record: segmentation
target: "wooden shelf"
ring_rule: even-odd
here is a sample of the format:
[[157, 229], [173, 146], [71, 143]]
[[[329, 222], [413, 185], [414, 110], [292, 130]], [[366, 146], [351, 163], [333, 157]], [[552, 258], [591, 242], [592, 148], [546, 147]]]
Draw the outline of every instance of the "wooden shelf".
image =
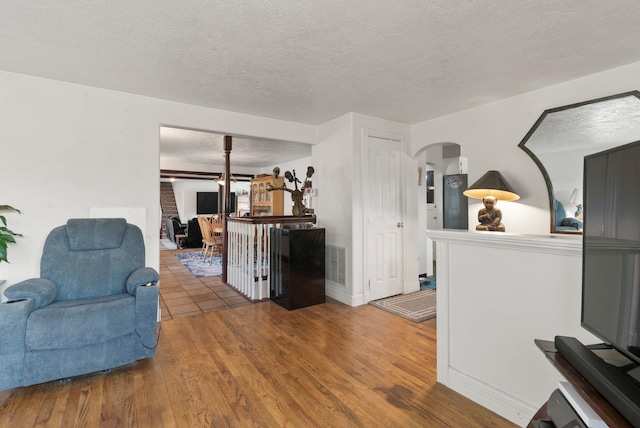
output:
[[284, 200], [283, 191], [268, 191], [267, 183], [274, 187], [279, 187], [283, 185], [283, 176], [276, 179], [273, 176], [269, 175], [252, 179], [250, 183], [251, 193], [251, 216], [282, 216], [284, 212]]

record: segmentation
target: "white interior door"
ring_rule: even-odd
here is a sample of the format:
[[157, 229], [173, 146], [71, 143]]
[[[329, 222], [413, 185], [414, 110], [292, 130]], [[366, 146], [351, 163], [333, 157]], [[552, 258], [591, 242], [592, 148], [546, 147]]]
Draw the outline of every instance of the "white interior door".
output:
[[367, 140], [367, 178], [366, 183], [367, 200], [365, 206], [367, 222], [367, 232], [368, 242], [367, 249], [368, 259], [369, 301], [402, 293], [403, 289], [403, 224], [402, 199], [403, 195], [402, 142], [369, 136]]

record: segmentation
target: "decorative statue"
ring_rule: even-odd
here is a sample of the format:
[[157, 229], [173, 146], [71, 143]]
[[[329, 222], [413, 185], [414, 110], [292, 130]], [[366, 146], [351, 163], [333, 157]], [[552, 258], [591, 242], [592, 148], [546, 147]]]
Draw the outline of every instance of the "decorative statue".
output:
[[496, 231], [505, 232], [505, 226], [501, 223], [502, 215], [501, 210], [495, 207], [497, 200], [495, 196], [487, 196], [482, 199], [485, 208], [480, 209], [478, 213], [478, 220], [480, 224], [476, 226], [476, 230], [483, 231]]
[[[310, 179], [314, 172], [314, 168], [310, 165], [307, 169], [306, 177], [303, 184], [296, 176], [295, 170], [285, 172], [285, 177], [289, 182], [293, 182], [295, 188], [293, 189], [288, 188], [285, 183], [280, 187], [274, 187], [269, 183], [267, 183], [267, 191], [283, 190], [291, 193], [291, 198], [293, 202], [292, 214], [295, 216], [303, 216], [314, 211], [313, 210], [305, 207], [303, 200], [304, 194], [307, 188], [311, 188], [312, 183]], [[280, 167], [275, 167], [273, 171], [273, 176], [277, 179], [280, 173]], [[298, 189], [298, 183], [302, 183], [302, 188]]]

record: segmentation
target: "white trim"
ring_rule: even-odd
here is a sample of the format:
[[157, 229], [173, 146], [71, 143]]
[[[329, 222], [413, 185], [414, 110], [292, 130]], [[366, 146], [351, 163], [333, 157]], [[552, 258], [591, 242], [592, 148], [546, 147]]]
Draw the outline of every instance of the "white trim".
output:
[[508, 394], [466, 374], [452, 368], [449, 371], [449, 381], [448, 387], [472, 400], [477, 403], [501, 415], [507, 419], [521, 426], [526, 426], [537, 410], [538, 409], [524, 402], [516, 397]]
[[346, 288], [344, 285], [338, 284], [332, 281], [325, 280], [325, 290], [326, 296], [339, 301], [343, 303], [347, 304], [353, 307], [358, 306], [365, 304], [364, 297], [362, 293], [354, 295], [348, 293]]
[[449, 268], [449, 242], [444, 241], [436, 245], [437, 275], [437, 292], [436, 296], [437, 318], [437, 333], [436, 331], [437, 343], [436, 353], [437, 359], [437, 381], [445, 385], [449, 384], [450, 351], [449, 344]]
[[[485, 247], [491, 247], [515, 250], [559, 254], [580, 257], [582, 253], [582, 236], [567, 235], [563, 234], [551, 235], [527, 235], [498, 232], [482, 232], [459, 230], [445, 229], [447, 230], [427, 230], [427, 236], [435, 241], [441, 242], [445, 241], [451, 243], [463, 243], [466, 245], [475, 245]], [[439, 264], [441, 259], [437, 259]]]

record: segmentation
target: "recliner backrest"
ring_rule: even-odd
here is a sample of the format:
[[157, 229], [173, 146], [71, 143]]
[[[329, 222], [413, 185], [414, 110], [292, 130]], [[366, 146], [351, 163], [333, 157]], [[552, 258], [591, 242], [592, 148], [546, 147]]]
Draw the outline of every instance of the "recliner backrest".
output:
[[57, 300], [74, 300], [126, 293], [126, 280], [132, 272], [144, 266], [145, 260], [144, 242], [140, 229], [136, 226], [126, 223], [126, 219], [70, 219], [67, 224], [53, 229], [45, 241], [41, 263], [41, 277], [52, 280], [57, 286]]
[[564, 206], [561, 202], [556, 199], [555, 201], [554, 199], [555, 218], [556, 226], [560, 226], [563, 220], [567, 217], [566, 212]]

